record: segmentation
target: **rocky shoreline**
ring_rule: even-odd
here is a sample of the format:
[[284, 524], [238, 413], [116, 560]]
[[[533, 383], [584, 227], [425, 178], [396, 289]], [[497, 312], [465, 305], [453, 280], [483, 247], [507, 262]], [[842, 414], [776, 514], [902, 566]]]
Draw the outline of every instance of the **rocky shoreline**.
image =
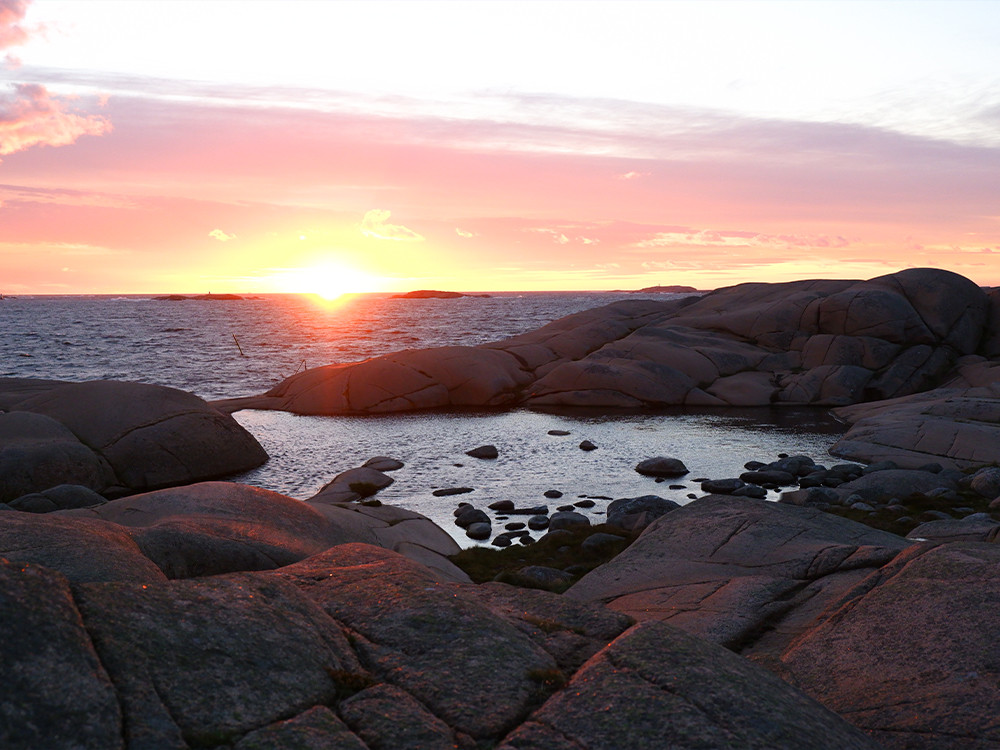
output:
[[[743, 285], [688, 300], [614, 303], [498, 344], [405, 352], [301, 373], [261, 397], [209, 404], [174, 389], [127, 383], [0, 380], [0, 746], [17, 750], [40, 748], [566, 748], [1000, 748], [993, 707], [1000, 696], [1000, 545], [1000, 449], [993, 373], [1000, 358], [1000, 315], [994, 295], [949, 272], [921, 268], [868, 281]], [[496, 547], [461, 551], [446, 532], [420, 515], [377, 500], [402, 463], [382, 455], [339, 475], [307, 501], [217, 479], [267, 460], [263, 449], [225, 412], [254, 406], [333, 414], [468, 405], [562, 404], [645, 407], [666, 404], [784, 403], [835, 406], [852, 427], [832, 452], [853, 460], [821, 466], [803, 456], [752, 457], [741, 476], [688, 478], [683, 456], [637, 457], [637, 471], [688, 486], [696, 498], [682, 507], [656, 496], [599, 500], [602, 524], [593, 505], [552, 495], [544, 513], [529, 500], [476, 509], [455, 491], [456, 521]]]

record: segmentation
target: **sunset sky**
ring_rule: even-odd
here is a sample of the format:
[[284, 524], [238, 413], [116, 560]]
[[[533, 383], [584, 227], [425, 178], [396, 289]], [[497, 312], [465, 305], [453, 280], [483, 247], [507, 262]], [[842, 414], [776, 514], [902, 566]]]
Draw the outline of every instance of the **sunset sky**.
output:
[[377, 1], [355, 2], [0, 0], [0, 293], [46, 293], [347, 291], [616, 289], [675, 283], [710, 288], [738, 282], [817, 277], [867, 278], [910, 266], [946, 267], [984, 284], [1000, 286], [1000, 2], [809, 2], [598, 2]]

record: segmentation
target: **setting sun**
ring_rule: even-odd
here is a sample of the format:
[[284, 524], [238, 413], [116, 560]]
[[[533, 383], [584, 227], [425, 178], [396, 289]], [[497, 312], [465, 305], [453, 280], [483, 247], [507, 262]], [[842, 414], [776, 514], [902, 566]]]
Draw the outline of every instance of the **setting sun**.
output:
[[372, 275], [343, 264], [331, 262], [326, 262], [299, 269], [291, 269], [274, 276], [275, 291], [283, 292], [314, 294], [326, 300], [334, 300], [346, 294], [355, 294], [382, 290], [382, 280]]

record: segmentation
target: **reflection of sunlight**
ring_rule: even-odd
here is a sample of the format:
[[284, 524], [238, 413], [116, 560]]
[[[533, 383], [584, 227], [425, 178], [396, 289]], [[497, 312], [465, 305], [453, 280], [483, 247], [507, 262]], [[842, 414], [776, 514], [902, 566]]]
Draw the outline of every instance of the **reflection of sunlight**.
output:
[[343, 295], [379, 291], [382, 286], [382, 280], [372, 275], [338, 263], [327, 262], [304, 268], [287, 271], [273, 276], [274, 287], [279, 291], [298, 293], [313, 294], [325, 300], [335, 300]]

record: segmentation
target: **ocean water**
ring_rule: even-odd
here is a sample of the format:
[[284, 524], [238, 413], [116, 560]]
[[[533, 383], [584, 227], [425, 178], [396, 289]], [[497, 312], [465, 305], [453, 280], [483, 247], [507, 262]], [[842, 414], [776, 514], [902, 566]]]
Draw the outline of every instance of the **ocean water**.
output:
[[[469, 542], [454, 524], [452, 511], [460, 501], [483, 507], [501, 498], [523, 505], [569, 505], [584, 495], [609, 499], [654, 493], [685, 504], [698, 490], [696, 479], [736, 476], [748, 460], [772, 460], [779, 453], [804, 453], [819, 461], [830, 461], [827, 450], [844, 428], [821, 409], [758, 408], [741, 410], [634, 412], [537, 412], [528, 410], [427, 412], [361, 417], [307, 417], [269, 411], [241, 411], [233, 416], [259, 439], [272, 458], [262, 467], [232, 478], [305, 500], [337, 474], [377, 455], [389, 455], [406, 462], [379, 499], [427, 514], [465, 544]], [[528, 331], [567, 314], [636, 295], [608, 293], [527, 293], [447, 300], [395, 300], [386, 295], [361, 295], [330, 305], [299, 295], [271, 295], [235, 301], [161, 301], [146, 297], [24, 297], [0, 301], [0, 376], [51, 378], [68, 380], [117, 379], [169, 385], [212, 399], [260, 393], [301, 368], [357, 360], [407, 348], [484, 343]], [[680, 457], [692, 472], [680, 481], [658, 483], [633, 471], [638, 460], [657, 455]], [[470, 458], [464, 452], [481, 444], [496, 444], [501, 456], [492, 462]], [[472, 493], [442, 498], [432, 496], [434, 488], [473, 487]], [[588, 513], [599, 523], [609, 500], [600, 498]], [[589, 453], [577, 447], [583, 438], [600, 446]], [[545, 500], [546, 489], [565, 493], [559, 500]], [[553, 429], [570, 431], [570, 436], [547, 435]]]

